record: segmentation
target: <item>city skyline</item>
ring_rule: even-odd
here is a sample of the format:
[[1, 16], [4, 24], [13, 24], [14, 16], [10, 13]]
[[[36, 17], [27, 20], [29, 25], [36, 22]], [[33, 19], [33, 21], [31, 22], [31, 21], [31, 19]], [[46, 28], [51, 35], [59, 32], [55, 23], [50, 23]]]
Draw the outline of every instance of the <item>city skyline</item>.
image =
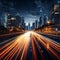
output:
[[[57, 1], [59, 2], [60, 0], [20, 0], [20, 1], [19, 0], [16, 0], [14, 1], [14, 0], [9, 0], [9, 1], [8, 0], [0, 0], [0, 9], [2, 10], [0, 11], [0, 15], [2, 14], [3, 15], [5, 12], [11, 12], [11, 13], [18, 14], [18, 15], [23, 16], [25, 17], [25, 22], [26, 24], [28, 23], [30, 23], [31, 26], [32, 24], [35, 20], [38, 20], [40, 16], [44, 16], [44, 15], [49, 16], [49, 12], [52, 9], [52, 7], [55, 3], [57, 3]], [[3, 7], [5, 7], [3, 8]], [[26, 22], [28, 22], [26, 23]], [[2, 11], [2, 12], [1, 12]]]

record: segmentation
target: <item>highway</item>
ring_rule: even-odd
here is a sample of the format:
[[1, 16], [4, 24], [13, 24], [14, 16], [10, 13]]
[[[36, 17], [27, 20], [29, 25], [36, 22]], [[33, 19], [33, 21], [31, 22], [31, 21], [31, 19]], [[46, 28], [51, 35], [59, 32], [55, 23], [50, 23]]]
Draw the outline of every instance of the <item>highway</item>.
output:
[[42, 35], [37, 33], [33, 31], [29, 31], [25, 33], [17, 36], [13, 38], [12, 37], [9, 42], [9, 39], [0, 43], [1, 46], [0, 51], [0, 60], [60, 60], [60, 43], [59, 43], [54, 40]]

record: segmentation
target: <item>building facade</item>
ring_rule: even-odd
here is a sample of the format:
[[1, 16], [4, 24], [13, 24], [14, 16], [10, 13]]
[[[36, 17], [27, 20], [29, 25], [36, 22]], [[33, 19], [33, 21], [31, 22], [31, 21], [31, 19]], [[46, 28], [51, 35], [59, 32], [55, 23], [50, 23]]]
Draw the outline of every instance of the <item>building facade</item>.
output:
[[55, 25], [55, 26], [52, 27], [56, 29], [56, 30], [60, 30], [60, 4], [55, 4], [54, 7], [53, 12], [52, 10], [51, 18]]

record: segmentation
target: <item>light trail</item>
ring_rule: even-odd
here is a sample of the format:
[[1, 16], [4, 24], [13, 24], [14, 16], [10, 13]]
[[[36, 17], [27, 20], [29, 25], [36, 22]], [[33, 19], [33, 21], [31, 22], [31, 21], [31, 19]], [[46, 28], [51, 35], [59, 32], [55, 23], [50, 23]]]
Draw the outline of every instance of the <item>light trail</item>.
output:
[[18, 37], [14, 37], [12, 38], [5, 40], [7, 41], [0, 42], [0, 45], [2, 45], [9, 42], [14, 39]]
[[20, 60], [26, 60], [27, 52], [29, 46], [30, 40], [30, 32], [25, 33], [25, 37], [24, 35], [25, 40], [25, 44], [23, 50], [22, 55]]
[[37, 33], [44, 35], [53, 37], [58, 38], [60, 38], [60, 32], [38, 32], [37, 30]]
[[[30, 53], [28, 51], [30, 43], [31, 41], [32, 47], [31, 45], [32, 49], [32, 55], [33, 59], [31, 57], [31, 60], [35, 60], [39, 60], [37, 53], [38, 50], [40, 57], [43, 59], [41, 60], [46, 60], [44, 52], [41, 52], [46, 50], [48, 54], [49, 52], [49, 56], [53, 59], [55, 59], [60, 60], [60, 54], [59, 56], [60, 50], [60, 44], [50, 39], [43, 36], [32, 31], [28, 31], [30, 32], [27, 32], [17, 37], [9, 42], [6, 42], [2, 47], [1, 45], [0, 52], [0, 60], [13, 60], [11, 59], [17, 60], [19, 57], [19, 60], [26, 60], [27, 58], [27, 53]], [[42, 46], [45, 50], [41, 49], [40, 43]], [[46, 59], [48, 60], [48, 58]], [[37, 49], [36, 50], [36, 48], [37, 48]]]
[[35, 40], [33, 36], [32, 37], [31, 39], [32, 43], [32, 48], [33, 56], [33, 60], [38, 60], [37, 57], [35, 46], [34, 41]]
[[[40, 41], [40, 43], [44, 46], [45, 50], [47, 46], [48, 51], [51, 51], [49, 52], [53, 54], [54, 57], [55, 55], [54, 59], [55, 57], [59, 60], [60, 59], [60, 55], [57, 54], [59, 53], [56, 53], [60, 51], [60, 47], [59, 49], [60, 45], [55, 43], [56, 42], [51, 40], [47, 38], [45, 38], [45, 37], [40, 35], [36, 33], [34, 33], [34, 34], [38, 41], [39, 39]], [[53, 50], [51, 47], [52, 47], [56, 50], [55, 46], [54, 48], [53, 45], [57, 46], [58, 49], [57, 52]], [[52, 44], [52, 45], [51, 46], [51, 44]]]
[[3, 37], [12, 35], [21, 34], [25, 32], [11, 32], [6, 34], [0, 35], [0, 37]]

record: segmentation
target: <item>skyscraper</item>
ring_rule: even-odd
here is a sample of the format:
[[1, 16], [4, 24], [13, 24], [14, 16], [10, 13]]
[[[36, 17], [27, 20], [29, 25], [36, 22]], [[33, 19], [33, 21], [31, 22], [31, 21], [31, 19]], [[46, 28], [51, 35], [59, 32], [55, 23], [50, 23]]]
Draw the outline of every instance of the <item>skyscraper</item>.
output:
[[58, 4], [56, 5], [54, 5], [54, 16], [53, 16], [55, 24], [60, 24], [60, 5]]
[[1, 25], [1, 18], [0, 20], [0, 27]]
[[24, 17], [21, 17], [21, 28], [25, 29], [25, 26]]
[[18, 26], [21, 27], [21, 18], [18, 14], [17, 16], [15, 16], [17, 20]]
[[28, 30], [31, 30], [30, 23], [28, 25]]
[[18, 27], [19, 26], [19, 22], [16, 16], [11, 15], [13, 14], [8, 14], [6, 25], [7, 25], [7, 28], [11, 28]]
[[35, 29], [35, 23], [32, 24], [32, 29]]
[[46, 24], [48, 20], [48, 16], [44, 16], [43, 22], [44, 21], [43, 25], [47, 25]]
[[60, 3], [59, 5], [58, 3], [54, 5], [53, 13], [51, 15], [52, 20], [55, 24], [54, 28], [57, 28], [55, 29], [60, 30]]
[[38, 28], [38, 20], [36, 20], [35, 23], [35, 28]]
[[39, 19], [39, 26], [42, 26], [43, 24], [43, 18], [41, 16]]

